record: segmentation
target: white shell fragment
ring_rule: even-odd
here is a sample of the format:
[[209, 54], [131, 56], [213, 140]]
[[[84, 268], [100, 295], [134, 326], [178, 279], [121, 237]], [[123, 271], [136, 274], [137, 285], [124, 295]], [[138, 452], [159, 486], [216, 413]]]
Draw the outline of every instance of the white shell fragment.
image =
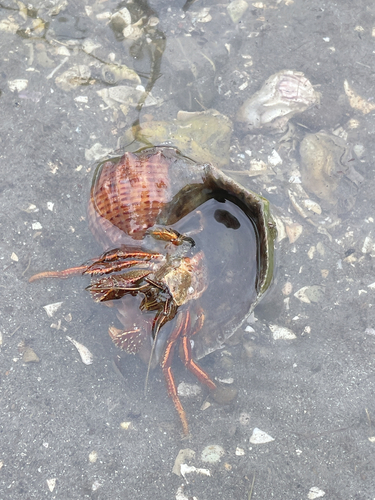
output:
[[57, 482], [56, 478], [51, 478], [53, 479], [48, 479], [46, 480], [49, 491], [52, 492], [54, 491], [56, 484], [56, 480]]
[[11, 257], [10, 257], [12, 261], [17, 262], [19, 261], [19, 259], [17, 255], [16, 253], [15, 255], [14, 251], [11, 255]]
[[181, 476], [181, 469], [182, 463], [183, 465], [185, 461], [194, 459], [195, 455], [195, 451], [191, 449], [187, 448], [185, 449], [181, 449], [178, 454], [175, 460], [174, 467], [173, 465], [172, 473], [177, 474], [175, 475]]
[[285, 230], [290, 243], [294, 243], [301, 235], [303, 231], [303, 226], [297, 223], [293, 223], [289, 225], [285, 224]]
[[40, 222], [35, 222], [33, 223], [32, 224], [32, 229], [34, 230], [38, 230], [42, 229], [42, 224], [41, 226]]
[[79, 353], [82, 361], [85, 365], [89, 365], [93, 363], [93, 356], [91, 352], [83, 345], [75, 340], [68, 336], [66, 338], [75, 346]]
[[317, 487], [311, 487], [307, 496], [308, 500], [312, 500], [323, 497], [325, 494], [325, 492]]
[[26, 79], [16, 79], [14, 80], [9, 80], [8, 83], [9, 89], [13, 92], [17, 91], [19, 92], [25, 89], [28, 85], [28, 80]]
[[206, 447], [202, 450], [201, 457], [202, 462], [213, 463], [219, 462], [221, 458], [225, 453], [224, 449], [221, 446], [217, 445], [210, 445]]
[[61, 306], [64, 303], [62, 302], [59, 302], [50, 304], [43, 306], [47, 314], [47, 316], [52, 318], [56, 312]]
[[13, 20], [3, 19], [4, 20], [0, 21], [0, 31], [3, 31], [15, 34], [19, 28], [19, 25], [14, 22]]
[[293, 332], [293, 331], [285, 327], [281, 327], [277, 325], [273, 324], [269, 324], [269, 328], [273, 334], [273, 336], [274, 340], [278, 340], [282, 339], [287, 340], [291, 340], [296, 339], [296, 335]]
[[89, 458], [89, 462], [91, 463], [95, 463], [97, 461], [98, 457], [98, 454], [94, 449], [91, 453], [90, 451]]
[[188, 474], [194, 472], [198, 474], [204, 475], [207, 476], [211, 476], [211, 474], [209, 470], [207, 469], [199, 468], [193, 467], [195, 466], [190, 466], [186, 464], [181, 464], [181, 472], [182, 478], [183, 476], [185, 480], [188, 484], [188, 482], [186, 478], [186, 474]]
[[302, 302], [310, 304], [311, 303], [318, 303], [322, 301], [324, 297], [325, 289], [323, 286], [315, 285], [307, 286], [303, 287], [296, 292], [294, 296]]
[[273, 150], [271, 155], [268, 156], [268, 163], [273, 166], [278, 166], [276, 165], [282, 164], [282, 160], [280, 156], [276, 150]]
[[293, 286], [291, 282], [289, 281], [287, 281], [284, 285], [282, 289], [282, 291], [283, 295], [287, 296], [291, 294], [293, 289]]
[[255, 444], [262, 444], [274, 441], [274, 438], [273, 438], [265, 432], [261, 430], [258, 428], [254, 428], [252, 435], [250, 438], [250, 443]]
[[121, 429], [125, 430], [129, 430], [132, 429], [132, 422], [130, 421], [124, 421], [120, 423], [120, 425]]

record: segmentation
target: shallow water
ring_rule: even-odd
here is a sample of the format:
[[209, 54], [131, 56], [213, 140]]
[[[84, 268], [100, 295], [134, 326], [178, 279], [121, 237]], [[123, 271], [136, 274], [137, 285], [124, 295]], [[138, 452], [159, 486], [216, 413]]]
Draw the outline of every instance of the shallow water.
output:
[[[144, 14], [150, 21], [138, 40], [124, 39], [108, 18], [120, 6], [115, 2], [96, 2], [85, 5], [68, 2], [3, 3], [0, 10], [1, 73], [1, 222], [2, 235], [0, 392], [1, 402], [0, 498], [149, 498], [286, 498], [290, 499], [325, 498], [366, 500], [375, 497], [374, 469], [374, 359], [373, 264], [375, 228], [374, 191], [373, 31], [374, 7], [368, 2], [278, 1], [252, 2], [237, 22], [231, 20], [225, 3], [199, 0], [184, 7], [184, 2], [136, 2], [128, 6], [133, 20]], [[87, 228], [86, 203], [95, 161], [120, 146], [125, 131], [139, 121], [174, 120], [178, 111], [214, 108], [233, 120], [243, 101], [258, 91], [269, 76], [284, 69], [301, 70], [321, 94], [321, 105], [292, 118], [296, 131], [285, 143], [276, 134], [232, 135], [228, 170], [248, 187], [270, 199], [278, 215], [303, 228], [300, 237], [292, 244], [287, 237], [278, 243], [278, 272], [274, 289], [255, 310], [255, 321], [245, 324], [225, 350], [217, 351], [199, 361], [207, 372], [220, 379], [233, 379], [239, 395], [228, 407], [207, 399], [212, 405], [201, 411], [208, 394], [203, 390], [198, 396], [182, 398], [191, 426], [190, 440], [181, 442], [179, 422], [158, 369], [153, 373], [147, 398], [142, 397], [146, 368], [137, 357], [122, 357], [107, 335], [108, 326], [116, 322], [113, 310], [93, 303], [84, 288], [89, 282], [84, 277], [28, 284], [27, 278], [36, 272], [79, 264], [102, 252]], [[299, 161], [298, 145], [307, 132], [314, 133], [322, 129], [342, 135], [353, 148], [351, 165], [364, 177], [351, 210], [340, 217], [340, 223], [324, 231], [297, 214], [287, 193]], [[171, 473], [175, 458], [183, 447], [196, 452], [189, 465], [210, 470], [211, 476], [190, 472], [183, 478]], [[211, 444], [222, 445], [225, 455], [215, 465], [202, 462], [201, 451]], [[94, 364], [85, 367], [66, 335], [86, 345], [94, 355]], [[355, 109], [345, 93], [344, 80], [367, 104], [367, 111]], [[270, 442], [256, 445], [249, 441], [255, 427], [275, 438]], [[40, 359], [39, 363], [22, 363], [22, 342], [33, 349]], [[176, 360], [174, 369], [177, 381], [197, 382]], [[268, 168], [262, 175], [249, 174], [251, 160], [262, 160]], [[288, 328], [296, 338], [278, 339], [270, 328]], [[47, 316], [43, 305], [63, 302], [52, 318]], [[143, 93], [135, 88], [140, 82], [153, 96], [141, 107]], [[331, 217], [335, 207], [322, 203], [323, 217]], [[283, 162], [275, 165], [270, 158], [275, 150]], [[312, 286], [316, 287], [296, 296], [294, 292]], [[132, 422], [126, 431], [120, 423]], [[128, 72], [124, 65], [140, 74]]]

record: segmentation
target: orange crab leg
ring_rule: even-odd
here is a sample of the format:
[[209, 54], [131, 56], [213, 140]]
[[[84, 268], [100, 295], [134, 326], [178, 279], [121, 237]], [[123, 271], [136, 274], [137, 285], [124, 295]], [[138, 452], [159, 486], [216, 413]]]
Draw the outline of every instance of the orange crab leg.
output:
[[181, 333], [188, 329], [190, 324], [190, 317], [188, 313], [185, 313], [180, 316], [178, 324], [169, 337], [161, 362], [161, 367], [166, 381], [168, 394], [171, 398], [173, 402], [182, 423], [183, 431], [184, 435], [187, 436], [189, 432], [189, 428], [185, 411], [179, 398], [175, 381], [173, 375], [171, 366], [172, 362], [174, 349]]
[[186, 329], [182, 332], [181, 337], [181, 345], [180, 356], [183, 362], [187, 369], [193, 373], [197, 378], [211, 390], [216, 390], [216, 384], [211, 380], [209, 376], [192, 358], [192, 352], [190, 340], [190, 337], [198, 332], [202, 328], [204, 320], [204, 316], [202, 313], [198, 318], [198, 324], [193, 333], [188, 335], [188, 331]]
[[80, 275], [84, 273], [87, 269], [88, 265], [82, 265], [80, 266], [74, 267], [60, 271], [49, 271], [43, 272], [36, 274], [29, 278], [29, 283], [43, 278], [60, 278], [64, 279], [71, 276]]

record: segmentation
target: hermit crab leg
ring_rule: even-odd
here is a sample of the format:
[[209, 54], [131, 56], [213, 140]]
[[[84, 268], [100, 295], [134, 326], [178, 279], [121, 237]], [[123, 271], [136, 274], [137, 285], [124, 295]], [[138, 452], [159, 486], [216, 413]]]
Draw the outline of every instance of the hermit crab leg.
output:
[[38, 273], [29, 278], [29, 282], [35, 281], [39, 279], [48, 278], [59, 278], [64, 279], [70, 277], [70, 276], [81, 275], [87, 270], [88, 265], [82, 265], [75, 267], [70, 268], [60, 271], [49, 271]]
[[[150, 260], [164, 259], [163, 255], [159, 253], [153, 253], [140, 251], [132, 252], [126, 252], [124, 248], [119, 248], [104, 253], [97, 258], [93, 259], [88, 263], [78, 266], [59, 271], [47, 271], [36, 274], [29, 278], [29, 283], [44, 278], [60, 278], [64, 279], [72, 276], [86, 274], [94, 275], [99, 274], [108, 274], [112, 272], [117, 272], [130, 267], [141, 266], [147, 266]], [[126, 259], [134, 259], [132, 260], [124, 260]]]
[[183, 432], [186, 437], [189, 433], [189, 429], [186, 414], [178, 395], [176, 384], [173, 375], [171, 366], [173, 357], [174, 349], [178, 340], [183, 333], [189, 329], [190, 323], [190, 315], [186, 312], [179, 316], [179, 320], [177, 326], [172, 332], [167, 342], [166, 347], [161, 362], [161, 367], [166, 381], [168, 394], [171, 398], [182, 422]]
[[88, 274], [92, 275], [99, 274], [107, 274], [113, 272], [117, 272], [127, 268], [144, 265], [148, 265], [147, 263], [152, 260], [156, 260], [164, 258], [163, 254], [158, 253], [144, 252], [140, 251], [134, 252], [127, 252], [123, 249], [116, 249], [105, 253], [95, 260], [84, 270], [83, 274]]
[[204, 384], [211, 390], [216, 390], [216, 384], [211, 380], [209, 376], [192, 358], [192, 353], [191, 344], [190, 340], [191, 336], [195, 334], [202, 328], [204, 320], [204, 316], [202, 313], [198, 318], [198, 323], [193, 333], [188, 333], [187, 329], [184, 330], [181, 335], [181, 343], [180, 356], [186, 368], [190, 371]]

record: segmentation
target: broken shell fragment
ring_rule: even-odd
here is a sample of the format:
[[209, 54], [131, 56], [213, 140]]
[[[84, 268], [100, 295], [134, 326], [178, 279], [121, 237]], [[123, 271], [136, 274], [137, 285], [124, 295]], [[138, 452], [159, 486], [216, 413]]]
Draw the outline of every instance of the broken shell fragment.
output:
[[64, 302], [56, 302], [58, 303], [54, 303], [43, 306], [43, 309], [45, 309], [47, 316], [52, 318], [57, 310], [60, 308], [63, 303]]
[[277, 325], [273, 324], [269, 324], [269, 328], [273, 334], [274, 341], [275, 340], [281, 340], [279, 339], [291, 340], [296, 339], [296, 336], [293, 331], [285, 327], [281, 327]]
[[39, 357], [37, 355], [32, 348], [29, 347], [25, 347], [23, 351], [22, 360], [25, 363], [32, 363], [32, 362], [36, 363], [40, 361]]
[[55, 478], [51, 478], [53, 479], [48, 479], [46, 480], [48, 488], [50, 492], [53, 492], [55, 488], [57, 479]]
[[195, 451], [191, 449], [187, 448], [188, 449], [181, 449], [178, 454], [175, 460], [174, 467], [173, 465], [172, 473], [177, 474], [175, 475], [181, 476], [181, 467], [184, 462], [185, 464], [185, 461], [193, 459], [195, 456]]
[[91, 71], [89, 67], [85, 65], [76, 65], [71, 68], [63, 73], [55, 79], [56, 84], [61, 88], [66, 91], [71, 90], [81, 85], [85, 85], [89, 82], [91, 75]]
[[91, 352], [85, 346], [68, 336], [66, 338], [75, 346], [80, 356], [83, 363], [87, 365], [89, 365], [93, 363], [93, 356]]
[[274, 441], [274, 438], [269, 435], [265, 432], [261, 430], [258, 428], [254, 428], [252, 435], [250, 438], [250, 443], [255, 444], [262, 444]]
[[14, 80], [9, 80], [8, 83], [9, 89], [13, 92], [17, 91], [19, 92], [25, 89], [27, 89], [26, 88], [28, 84], [28, 80], [26, 79], [16, 79]]
[[303, 231], [303, 226], [297, 223], [293, 223], [290, 225], [285, 225], [285, 230], [288, 237], [289, 241], [291, 244], [295, 242], [301, 235]]
[[352, 159], [351, 148], [339, 137], [322, 131], [315, 134], [307, 134], [302, 141], [300, 145], [301, 167], [301, 178], [303, 187], [308, 191], [312, 193], [320, 199], [331, 205], [338, 204], [338, 213], [345, 213], [353, 207], [359, 184], [363, 181], [363, 177], [355, 170], [351, 163]]
[[318, 303], [322, 301], [324, 297], [325, 289], [323, 286], [315, 285], [307, 286], [303, 287], [296, 292], [294, 296], [302, 302], [310, 304], [311, 303]]
[[278, 133], [286, 131], [288, 121], [295, 115], [302, 112], [319, 103], [320, 95], [316, 92], [308, 79], [300, 72], [288, 70], [284, 70], [277, 73], [268, 78], [261, 89], [245, 102], [238, 112], [236, 119], [240, 129], [247, 133], [258, 133], [266, 131], [272, 131]]

